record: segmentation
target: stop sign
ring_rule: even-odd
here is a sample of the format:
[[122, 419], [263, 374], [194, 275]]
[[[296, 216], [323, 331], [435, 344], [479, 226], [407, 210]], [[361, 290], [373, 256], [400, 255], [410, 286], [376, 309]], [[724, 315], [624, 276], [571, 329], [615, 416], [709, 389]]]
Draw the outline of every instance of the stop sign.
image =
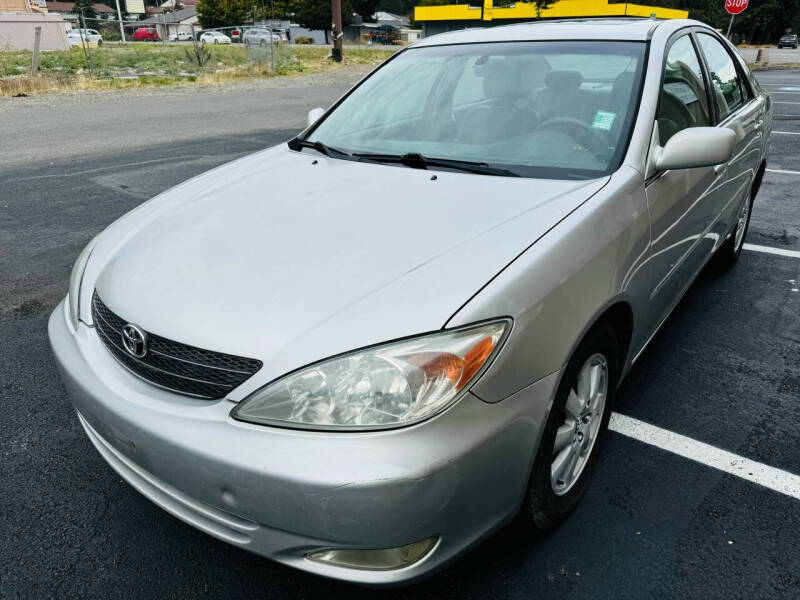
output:
[[725, 5], [726, 11], [730, 14], [734, 15], [739, 14], [745, 10], [748, 6], [749, 0], [726, 0]]

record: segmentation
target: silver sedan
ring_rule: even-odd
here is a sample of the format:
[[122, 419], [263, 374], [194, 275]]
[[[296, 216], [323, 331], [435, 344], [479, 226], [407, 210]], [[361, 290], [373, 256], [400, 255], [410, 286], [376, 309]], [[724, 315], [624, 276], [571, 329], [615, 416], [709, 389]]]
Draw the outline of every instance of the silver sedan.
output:
[[215, 169], [160, 195], [114, 223], [87, 246], [74, 265], [67, 297], [50, 318], [49, 334], [61, 374], [88, 437], [112, 468], [149, 499], [184, 521], [224, 541], [306, 571], [354, 582], [388, 585], [428, 575], [513, 518], [533, 530], [551, 528], [568, 516], [588, 487], [619, 383], [710, 258], [731, 267], [742, 250], [753, 200], [763, 177], [772, 118], [770, 103], [733, 47], [712, 29], [698, 22], [633, 19], [540, 23], [453, 32], [423, 40], [392, 57], [330, 108], [310, 111], [308, 129], [288, 142]]

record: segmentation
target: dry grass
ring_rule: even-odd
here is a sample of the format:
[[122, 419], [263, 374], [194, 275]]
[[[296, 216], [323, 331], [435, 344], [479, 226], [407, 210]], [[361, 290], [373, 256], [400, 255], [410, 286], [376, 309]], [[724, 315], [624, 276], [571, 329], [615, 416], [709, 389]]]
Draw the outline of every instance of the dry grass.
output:
[[240, 45], [211, 47], [211, 60], [203, 67], [198, 66], [186, 53], [187, 46], [162, 46], [151, 44], [133, 44], [114, 46], [109, 44], [101, 48], [92, 49], [90, 53], [91, 71], [87, 67], [81, 48], [74, 48], [69, 51], [43, 53], [40, 63], [41, 77], [31, 78], [29, 74], [31, 57], [30, 52], [0, 52], [0, 97], [87, 90], [108, 90], [169, 85], [202, 85], [276, 76], [290, 76], [346, 68], [354, 64], [377, 65], [391, 55], [393, 51], [362, 48], [348, 48], [343, 63], [334, 63], [329, 59], [330, 48], [309, 46], [283, 46], [276, 48], [274, 57], [275, 69], [270, 68], [269, 49], [262, 54], [263, 62], [248, 61], [247, 49]]

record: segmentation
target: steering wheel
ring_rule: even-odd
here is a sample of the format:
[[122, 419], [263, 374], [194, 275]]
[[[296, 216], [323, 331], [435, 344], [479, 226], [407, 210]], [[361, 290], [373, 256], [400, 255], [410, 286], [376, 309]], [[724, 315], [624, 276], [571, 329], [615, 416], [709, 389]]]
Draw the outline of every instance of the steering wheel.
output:
[[565, 133], [589, 149], [599, 154], [604, 154], [608, 152], [608, 142], [600, 132], [592, 128], [584, 122], [576, 118], [563, 116], [558, 116], [546, 119], [537, 125], [534, 131], [538, 131], [548, 129], [556, 130]]

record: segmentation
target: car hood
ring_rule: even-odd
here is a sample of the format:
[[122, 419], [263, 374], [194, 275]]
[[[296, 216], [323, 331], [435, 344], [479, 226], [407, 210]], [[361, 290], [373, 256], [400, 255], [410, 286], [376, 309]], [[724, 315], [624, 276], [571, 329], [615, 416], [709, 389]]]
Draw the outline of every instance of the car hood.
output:
[[256, 379], [264, 381], [328, 356], [383, 341], [440, 329], [457, 310], [521, 252], [602, 187], [609, 178], [587, 181], [539, 180], [432, 171], [327, 158], [313, 151], [293, 152], [283, 145], [219, 167], [162, 194], [115, 222], [99, 239], [88, 264], [81, 292], [82, 320], [91, 322], [89, 304], [93, 287], [112, 311], [150, 332], [190, 345], [263, 360], [265, 367]]

